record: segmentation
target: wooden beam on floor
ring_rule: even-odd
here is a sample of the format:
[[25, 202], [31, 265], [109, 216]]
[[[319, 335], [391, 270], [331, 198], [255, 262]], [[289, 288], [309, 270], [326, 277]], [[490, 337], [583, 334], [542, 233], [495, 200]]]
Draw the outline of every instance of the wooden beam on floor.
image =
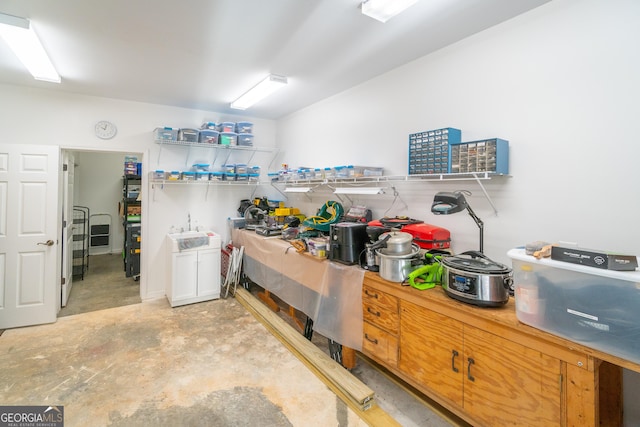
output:
[[372, 427], [386, 427], [399, 426], [401, 425], [376, 404], [373, 391], [344, 368], [303, 336], [243, 288], [238, 288], [235, 298], [312, 371], [365, 422]]

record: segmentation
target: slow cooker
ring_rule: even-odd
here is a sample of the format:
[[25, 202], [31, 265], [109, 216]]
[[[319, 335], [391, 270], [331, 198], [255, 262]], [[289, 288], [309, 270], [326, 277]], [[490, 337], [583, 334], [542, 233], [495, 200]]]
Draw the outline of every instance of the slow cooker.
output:
[[474, 251], [469, 251], [453, 256], [443, 256], [440, 261], [443, 267], [442, 276], [442, 286], [447, 295], [457, 300], [479, 306], [492, 307], [502, 306], [508, 302], [511, 288], [513, 283], [513, 274], [512, 269], [502, 264], [493, 261], [480, 252]]

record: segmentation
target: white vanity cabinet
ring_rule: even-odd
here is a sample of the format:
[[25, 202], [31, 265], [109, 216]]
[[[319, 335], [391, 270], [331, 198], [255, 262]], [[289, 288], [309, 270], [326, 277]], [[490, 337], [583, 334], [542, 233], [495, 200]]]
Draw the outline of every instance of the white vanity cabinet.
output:
[[198, 233], [176, 233], [167, 235], [168, 257], [168, 272], [166, 292], [167, 297], [172, 307], [220, 298], [221, 283], [220, 267], [221, 259], [221, 241], [220, 236], [212, 232], [200, 232]]

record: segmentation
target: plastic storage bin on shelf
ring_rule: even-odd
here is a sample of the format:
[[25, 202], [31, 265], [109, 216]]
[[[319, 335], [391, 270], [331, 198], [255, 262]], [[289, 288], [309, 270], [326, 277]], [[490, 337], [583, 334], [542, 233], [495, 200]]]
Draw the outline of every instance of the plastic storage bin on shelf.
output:
[[240, 133], [246, 133], [250, 134], [253, 133], [253, 123], [249, 122], [237, 122], [236, 125], [235, 132]]
[[225, 177], [223, 172], [217, 171], [210, 173], [210, 180], [213, 181], [223, 181]]
[[199, 142], [202, 143], [214, 144], [218, 144], [219, 132], [215, 130], [208, 129], [204, 129], [199, 131]]
[[194, 181], [195, 179], [195, 172], [191, 171], [184, 171], [186, 172], [182, 172], [181, 177], [182, 180], [185, 181]]
[[210, 174], [209, 172], [201, 171], [196, 171], [195, 173], [195, 177], [196, 181], [208, 181], [210, 176]]
[[198, 142], [199, 138], [199, 130], [196, 129], [182, 128], [178, 131], [178, 141], [185, 142]]
[[223, 122], [219, 124], [218, 123], [218, 128], [219, 132], [224, 133], [235, 133], [236, 127], [236, 123], [234, 122]]
[[637, 320], [637, 314], [640, 310], [640, 271], [624, 272], [601, 269], [548, 259], [537, 260], [532, 255], [526, 255], [525, 249], [512, 249], [507, 254], [512, 260], [514, 277], [516, 314], [519, 320], [526, 324], [584, 345], [640, 364], [640, 324]]
[[364, 177], [383, 176], [383, 167], [359, 166], [354, 166], [354, 177]]
[[172, 181], [176, 181], [181, 179], [181, 173], [178, 171], [172, 171], [169, 173], [168, 180]]
[[152, 174], [152, 179], [157, 180], [162, 180], [166, 179], [168, 175], [167, 174], [164, 170], [155, 170]]
[[208, 172], [209, 170], [209, 166], [211, 165], [204, 163], [195, 163], [197, 164], [193, 164], [192, 167], [193, 171], [198, 172]]
[[237, 136], [237, 142], [238, 146], [253, 146], [253, 143], [254, 135], [249, 133], [238, 133]]
[[174, 129], [170, 127], [159, 127], [154, 130], [154, 139], [158, 140], [171, 141], [176, 141], [178, 138], [178, 129]]
[[233, 132], [221, 132], [219, 136], [219, 144], [221, 145], [232, 146], [236, 146], [237, 144], [237, 134]]

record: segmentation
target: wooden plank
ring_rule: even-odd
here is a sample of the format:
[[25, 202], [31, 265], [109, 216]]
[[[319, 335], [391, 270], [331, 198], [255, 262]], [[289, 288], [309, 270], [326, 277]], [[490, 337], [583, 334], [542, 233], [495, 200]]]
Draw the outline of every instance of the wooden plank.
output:
[[[238, 301], [260, 321], [264, 324], [271, 333], [275, 336], [328, 385], [333, 391], [366, 421], [371, 425], [399, 425], [375, 404], [373, 391], [317, 347], [297, 332], [281, 318], [271, 311], [243, 288], [239, 288], [235, 296]], [[374, 410], [371, 414], [364, 416], [364, 414]]]

